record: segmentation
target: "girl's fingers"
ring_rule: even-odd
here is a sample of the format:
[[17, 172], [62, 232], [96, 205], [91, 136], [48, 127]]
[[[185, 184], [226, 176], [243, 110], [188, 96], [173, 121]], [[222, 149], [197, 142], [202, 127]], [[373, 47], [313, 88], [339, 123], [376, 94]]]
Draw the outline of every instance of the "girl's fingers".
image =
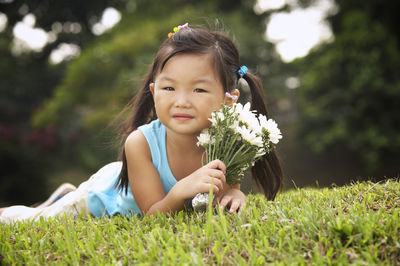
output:
[[213, 183], [219, 187], [221, 189], [223, 189], [223, 185], [225, 182], [225, 177], [222, 173], [221, 171], [209, 169], [208, 172], [206, 172], [204, 173], [203, 182], [208, 183]]
[[219, 193], [220, 189], [217, 185], [210, 183], [205, 183], [203, 184], [202, 184], [200, 188], [199, 193], [208, 193], [212, 188], [214, 194]]
[[209, 176], [222, 180], [224, 182], [226, 182], [225, 176], [223, 172], [221, 170], [209, 169]]
[[239, 213], [240, 215], [243, 210], [245, 206], [245, 204], [241, 204], [238, 211], [238, 215]]
[[213, 193], [218, 193], [220, 190], [220, 188], [214, 184], [215, 185], [210, 184], [210, 190], [212, 186], [213, 188]]
[[239, 207], [240, 205], [240, 201], [238, 200], [236, 200], [232, 202], [230, 208], [229, 213], [231, 213], [231, 214], [235, 212]]
[[212, 180], [210, 182], [206, 182], [204, 184], [206, 185], [203, 187], [207, 188], [207, 191], [204, 192], [209, 192], [211, 189], [212, 187], [215, 195], [216, 194], [220, 192], [223, 188], [223, 187], [220, 180], [216, 179]]
[[209, 182], [214, 184], [216, 186], [221, 190], [223, 189], [223, 184], [221, 180], [220, 179], [211, 177], [209, 181]]
[[232, 198], [230, 197], [225, 196], [221, 199], [220, 204], [220, 206], [221, 210], [225, 209], [226, 206], [231, 202]]
[[213, 207], [215, 207], [220, 200], [223, 195], [224, 194], [219, 194], [215, 195], [214, 199], [212, 205], [213, 203]]
[[[224, 210], [226, 206], [230, 205], [229, 212], [230, 214], [234, 214], [232, 213], [237, 212], [239, 215], [243, 210], [245, 205], [244, 201], [243, 203], [240, 199], [234, 199], [231, 197], [224, 196], [220, 201], [220, 206], [221, 210]], [[219, 198], [218, 199], [219, 201]]]
[[226, 167], [224, 163], [222, 161], [218, 160], [214, 160], [209, 163], [208, 162], [208, 167], [213, 169], [217, 169], [221, 170], [225, 175], [226, 171]]

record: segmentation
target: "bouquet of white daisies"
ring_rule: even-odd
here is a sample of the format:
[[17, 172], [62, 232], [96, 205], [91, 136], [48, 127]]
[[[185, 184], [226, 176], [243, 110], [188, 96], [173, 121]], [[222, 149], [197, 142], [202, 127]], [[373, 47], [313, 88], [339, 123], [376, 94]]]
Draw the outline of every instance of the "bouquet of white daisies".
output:
[[[275, 121], [261, 114], [257, 115], [254, 111], [250, 110], [250, 102], [243, 105], [239, 103], [235, 103], [231, 106], [223, 105], [221, 109], [212, 113], [211, 122], [211, 126], [200, 133], [197, 145], [205, 148], [205, 161], [207, 163], [219, 158], [226, 166], [226, 180], [229, 185], [237, 184], [241, 182], [247, 169], [254, 165], [256, 161], [264, 155], [272, 150], [282, 137], [281, 133]], [[197, 194], [191, 203], [195, 209], [204, 208], [208, 203], [208, 193]]]

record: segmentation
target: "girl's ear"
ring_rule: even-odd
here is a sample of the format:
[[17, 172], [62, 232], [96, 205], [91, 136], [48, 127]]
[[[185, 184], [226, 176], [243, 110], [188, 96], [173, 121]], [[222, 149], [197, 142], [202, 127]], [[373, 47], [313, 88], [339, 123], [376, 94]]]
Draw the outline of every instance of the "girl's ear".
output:
[[228, 93], [225, 93], [224, 104], [227, 105], [232, 105], [232, 104], [237, 102], [239, 98], [240, 94], [240, 91], [238, 89], [234, 89], [234, 90]]
[[150, 92], [151, 90], [152, 95], [154, 95], [154, 83], [150, 83], [149, 86]]

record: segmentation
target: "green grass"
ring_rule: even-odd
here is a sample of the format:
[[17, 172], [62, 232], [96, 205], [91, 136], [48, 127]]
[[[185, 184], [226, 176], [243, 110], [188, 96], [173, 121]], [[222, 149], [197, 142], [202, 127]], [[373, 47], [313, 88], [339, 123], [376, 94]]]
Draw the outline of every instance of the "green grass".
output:
[[246, 212], [239, 216], [217, 211], [201, 213], [191, 212], [180, 212], [175, 215], [159, 215], [155, 217], [146, 217], [99, 219], [91, 218], [75, 220], [68, 218], [42, 220], [36, 223], [28, 222], [11, 225], [1, 225], [0, 245], [0, 264], [96, 264], [132, 264], [139, 263], [147, 265], [172, 264], [191, 264], [195, 265], [216, 264], [232, 265], [295, 264], [341, 264], [350, 264], [363, 265], [380, 264], [400, 265], [400, 182], [393, 179], [379, 183], [363, 182], [347, 186], [320, 189], [308, 188], [287, 191], [279, 194], [274, 202], [268, 202], [260, 195], [249, 195]]

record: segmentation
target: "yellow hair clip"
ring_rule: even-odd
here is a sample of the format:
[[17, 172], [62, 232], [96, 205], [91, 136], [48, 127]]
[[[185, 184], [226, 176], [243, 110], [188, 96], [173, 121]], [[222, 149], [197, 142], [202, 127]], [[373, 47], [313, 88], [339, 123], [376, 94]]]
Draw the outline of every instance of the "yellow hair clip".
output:
[[175, 33], [179, 31], [180, 29], [189, 28], [188, 23], [183, 24], [185, 25], [180, 25], [176, 27], [173, 28], [173, 31], [175, 32], [173, 33], [170, 32], [168, 35], [168, 39], [169, 38], [174, 35], [174, 34]]

